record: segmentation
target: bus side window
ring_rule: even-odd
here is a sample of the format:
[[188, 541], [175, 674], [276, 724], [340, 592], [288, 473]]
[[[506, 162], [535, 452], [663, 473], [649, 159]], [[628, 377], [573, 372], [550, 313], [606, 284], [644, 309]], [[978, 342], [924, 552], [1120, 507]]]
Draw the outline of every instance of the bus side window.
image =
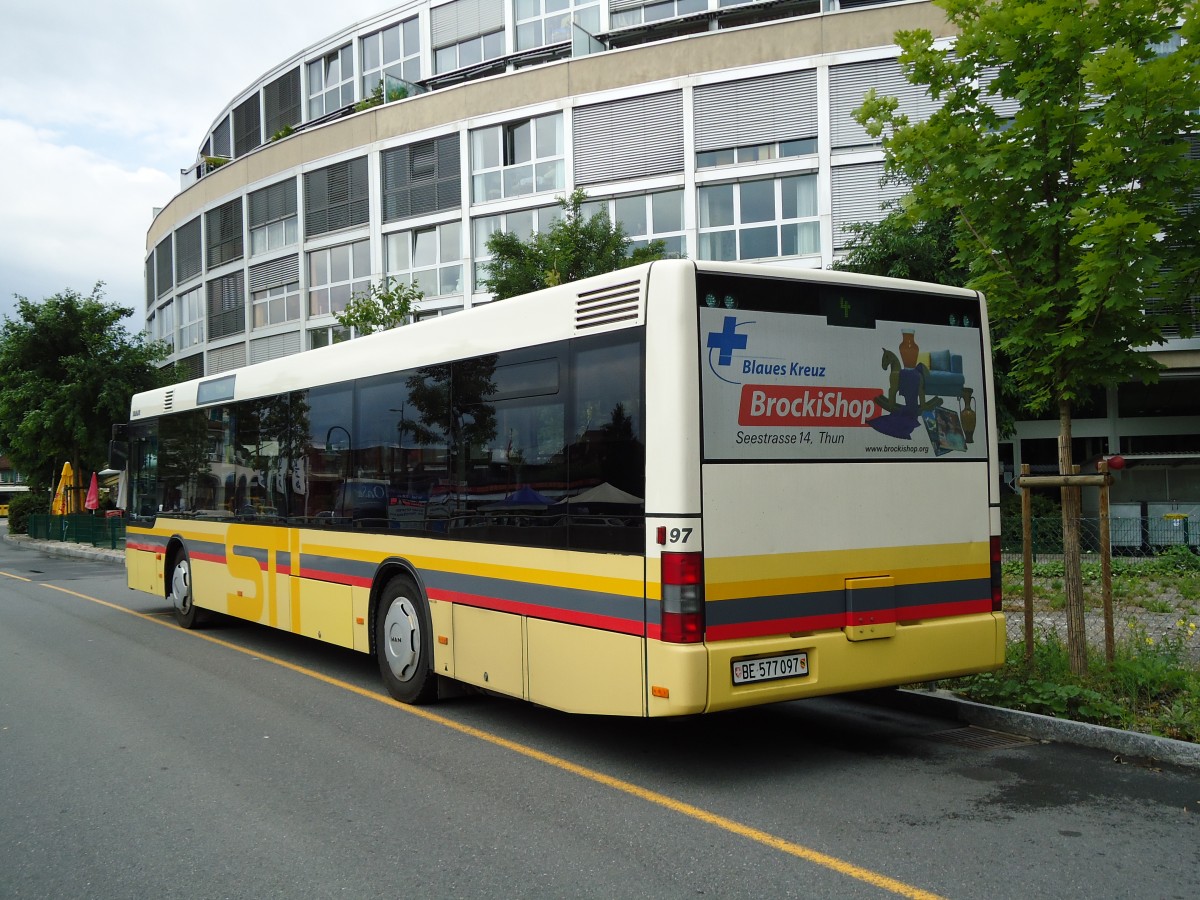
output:
[[334, 525], [351, 524], [353, 520], [353, 492], [346, 483], [351, 479], [354, 449], [353, 430], [353, 385], [348, 383], [312, 389], [294, 394], [291, 413], [293, 424], [304, 436], [302, 449], [303, 469], [306, 474], [306, 492], [295, 499], [290, 517], [312, 525]]
[[642, 407], [644, 392], [642, 334], [640, 330], [577, 340], [573, 351], [574, 396], [572, 441], [567, 449], [570, 519], [570, 545], [575, 548], [639, 553], [643, 539], [645, 481], [645, 452]]

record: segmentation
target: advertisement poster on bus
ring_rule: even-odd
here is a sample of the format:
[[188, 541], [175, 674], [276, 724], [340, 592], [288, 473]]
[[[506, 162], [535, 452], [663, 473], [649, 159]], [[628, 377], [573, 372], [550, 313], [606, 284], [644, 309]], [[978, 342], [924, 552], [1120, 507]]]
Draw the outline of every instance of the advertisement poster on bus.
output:
[[876, 320], [871, 327], [832, 326], [823, 315], [716, 309], [700, 309], [705, 458], [712, 460], [920, 460], [985, 459], [987, 451], [983, 409], [984, 375], [979, 322], [957, 321], [952, 325]]

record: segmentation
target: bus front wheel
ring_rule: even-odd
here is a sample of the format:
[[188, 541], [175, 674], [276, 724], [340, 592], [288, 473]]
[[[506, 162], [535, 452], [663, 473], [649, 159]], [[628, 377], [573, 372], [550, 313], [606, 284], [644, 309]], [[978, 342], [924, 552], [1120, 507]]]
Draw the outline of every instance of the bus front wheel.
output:
[[170, 590], [166, 598], [172, 605], [176, 621], [182, 628], [191, 629], [197, 625], [199, 618], [199, 612], [193, 601], [190, 561], [185, 553], [181, 553], [174, 563], [170, 577]]
[[411, 578], [401, 575], [392, 578], [383, 589], [375, 619], [375, 648], [384, 684], [392, 697], [404, 703], [419, 704], [432, 701], [437, 696], [437, 680], [432, 668], [432, 638], [428, 604]]

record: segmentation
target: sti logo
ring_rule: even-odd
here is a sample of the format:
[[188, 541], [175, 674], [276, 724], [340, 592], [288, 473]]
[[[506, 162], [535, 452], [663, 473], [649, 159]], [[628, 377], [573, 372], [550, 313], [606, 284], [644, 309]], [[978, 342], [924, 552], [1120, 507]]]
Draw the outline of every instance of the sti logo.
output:
[[710, 370], [718, 378], [731, 384], [742, 384], [741, 380], [735, 380], [725, 377], [716, 367], [728, 370], [733, 364], [733, 352], [747, 350], [749, 335], [737, 333], [737, 329], [756, 324], [752, 321], [738, 322], [735, 316], [728, 315], [724, 317], [722, 330], [709, 332], [707, 337], [708, 359]]

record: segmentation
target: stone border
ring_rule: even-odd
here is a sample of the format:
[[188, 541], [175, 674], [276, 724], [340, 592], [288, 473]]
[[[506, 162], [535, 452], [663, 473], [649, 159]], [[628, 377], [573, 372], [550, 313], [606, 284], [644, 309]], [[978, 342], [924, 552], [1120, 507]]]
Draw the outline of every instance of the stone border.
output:
[[25, 550], [33, 550], [53, 557], [86, 559], [124, 566], [125, 555], [123, 550], [96, 547], [88, 544], [83, 544], [33, 539], [25, 535], [3, 534], [5, 540]]
[[1133, 759], [1200, 769], [1200, 744], [1111, 728], [1028, 712], [990, 706], [963, 699], [945, 690], [926, 691], [906, 689], [884, 690], [867, 692], [866, 697], [869, 701], [935, 716], [956, 719], [966, 724], [1024, 736], [1039, 740], [1052, 741], [1097, 749]]

